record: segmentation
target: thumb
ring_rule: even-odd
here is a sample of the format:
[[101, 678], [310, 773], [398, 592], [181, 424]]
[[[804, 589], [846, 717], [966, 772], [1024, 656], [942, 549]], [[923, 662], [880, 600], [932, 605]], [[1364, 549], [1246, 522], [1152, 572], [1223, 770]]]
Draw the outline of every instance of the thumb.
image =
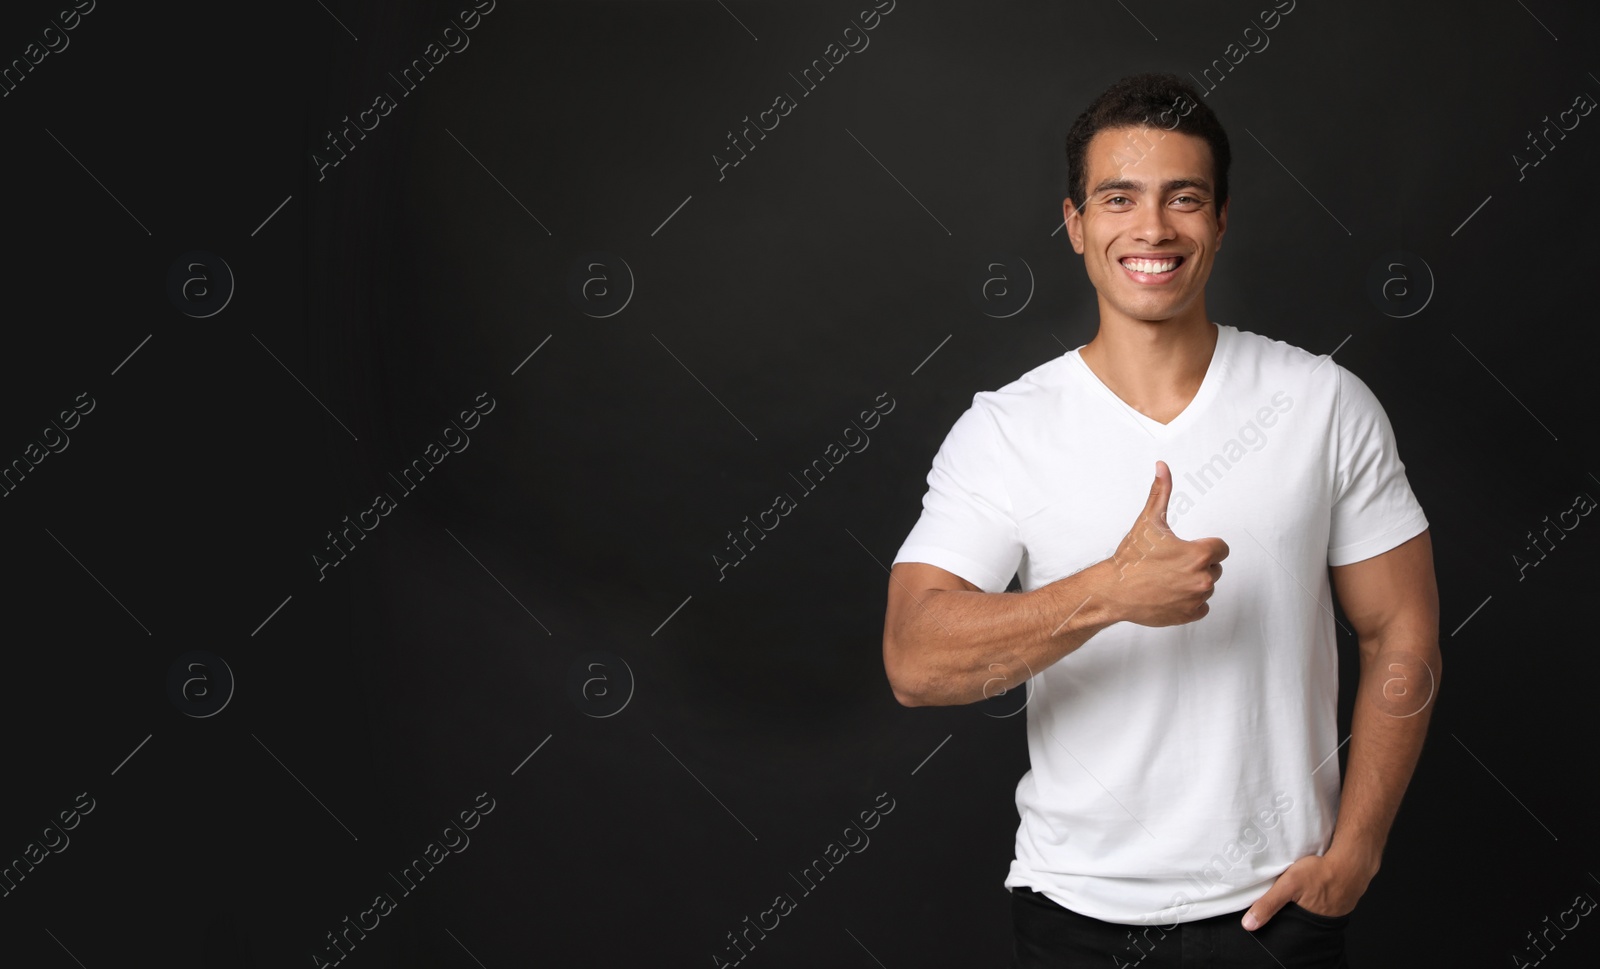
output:
[[1172, 480], [1169, 467], [1159, 459], [1156, 463], [1156, 475], [1144, 511], [1145, 516], [1164, 529], [1170, 530], [1167, 520], [1168, 505], [1172, 488]]
[[1276, 915], [1289, 900], [1289, 889], [1280, 881], [1274, 883], [1273, 887], [1250, 907], [1241, 920], [1242, 925], [1247, 931], [1254, 932]]

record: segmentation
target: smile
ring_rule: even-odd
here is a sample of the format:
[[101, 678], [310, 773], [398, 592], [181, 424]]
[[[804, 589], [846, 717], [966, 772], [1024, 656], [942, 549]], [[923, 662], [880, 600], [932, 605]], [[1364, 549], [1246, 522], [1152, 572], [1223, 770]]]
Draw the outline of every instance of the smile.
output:
[[1120, 264], [1136, 281], [1157, 283], [1167, 281], [1185, 260], [1181, 255], [1156, 258], [1125, 257], [1120, 260]]

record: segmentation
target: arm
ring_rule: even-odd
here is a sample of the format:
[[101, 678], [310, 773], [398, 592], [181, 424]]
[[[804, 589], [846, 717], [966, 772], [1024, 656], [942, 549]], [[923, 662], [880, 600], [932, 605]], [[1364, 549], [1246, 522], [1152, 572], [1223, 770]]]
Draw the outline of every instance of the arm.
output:
[[884, 665], [897, 700], [905, 706], [969, 704], [1005, 692], [1073, 651], [1106, 626], [1125, 620], [1148, 626], [1177, 625], [1203, 618], [1229, 548], [1217, 537], [1186, 541], [1172, 533], [1165, 519], [1172, 486], [1170, 471], [1164, 462], [1157, 462], [1156, 478], [1140, 515], [1111, 558], [1027, 593], [985, 593], [972, 583], [930, 563], [900, 562], [891, 569], [883, 642]]
[[1377, 872], [1387, 836], [1419, 756], [1443, 670], [1438, 637], [1438, 597], [1429, 531], [1425, 530], [1400, 546], [1361, 562], [1330, 568], [1338, 600], [1358, 635], [1361, 663], [1349, 751], [1336, 827], [1329, 848], [1321, 857], [1309, 856], [1293, 863], [1244, 917], [1245, 928], [1255, 929], [1291, 900], [1316, 913], [1339, 915], [1351, 911]]
[[883, 641], [884, 666], [897, 700], [904, 706], [966, 704], [1001, 694], [1076, 649], [1113, 621], [1103, 597], [1097, 599], [1094, 591], [1106, 583], [1109, 559], [1031, 592], [992, 594], [933, 564], [898, 562], [891, 571]]

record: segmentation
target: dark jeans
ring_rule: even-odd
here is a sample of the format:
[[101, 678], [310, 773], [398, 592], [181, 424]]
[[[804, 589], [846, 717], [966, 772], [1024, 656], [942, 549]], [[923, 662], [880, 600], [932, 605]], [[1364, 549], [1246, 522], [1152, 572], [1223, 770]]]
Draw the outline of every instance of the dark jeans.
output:
[[1347, 969], [1344, 948], [1345, 926], [1351, 916], [1330, 917], [1312, 913], [1291, 902], [1253, 934], [1240, 925], [1244, 910], [1180, 924], [1170, 929], [1157, 926], [1134, 926], [1101, 921], [1068, 910], [1033, 890], [1021, 887], [1011, 890], [1015, 943], [1013, 969], [1132, 969], [1135, 965], [1142, 969]]

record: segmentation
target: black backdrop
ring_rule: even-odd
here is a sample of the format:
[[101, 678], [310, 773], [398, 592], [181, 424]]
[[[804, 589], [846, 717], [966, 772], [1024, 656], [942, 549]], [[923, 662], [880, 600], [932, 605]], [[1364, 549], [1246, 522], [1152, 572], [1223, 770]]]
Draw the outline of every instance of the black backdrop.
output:
[[[971, 398], [1094, 336], [1094, 295], [1059, 226], [1064, 131], [1089, 98], [1118, 76], [1148, 69], [1190, 74], [1255, 44], [1209, 96], [1235, 151], [1230, 230], [1208, 292], [1212, 318], [1328, 354], [1369, 382], [1388, 410], [1436, 545], [1448, 674], [1421, 764], [1349, 940], [1358, 966], [1502, 964], [1600, 882], [1593, 821], [1594, 641], [1586, 619], [1599, 525], [1582, 518], [1532, 567], [1528, 532], [1600, 489], [1593, 424], [1595, 171], [1600, 117], [1569, 113], [1537, 166], [1528, 133], [1600, 91], [1599, 14], [1552, 0], [1406, 6], [1302, 0], [1265, 32], [1251, 2], [899, 3], [864, 31], [866, 2], [508, 3], [468, 24], [459, 4], [121, 4], [102, 1], [74, 21], [55, 3], [11, 3], [0, 18], [0, 56], [24, 60], [4, 86], [8, 275], [0, 458], [16, 471], [0, 509], [7, 558], [2, 857], [21, 878], [0, 901], [5, 964], [266, 967], [337, 959], [327, 934], [364, 919], [339, 945], [353, 966], [706, 965], [784, 892], [798, 903], [747, 955], [751, 965], [1001, 966], [1009, 954], [1007, 868], [1027, 751], [1013, 696], [960, 708], [902, 709], [892, 699], [879, 657], [887, 564], [916, 517], [931, 455]], [[893, 400], [867, 445], [806, 494], [792, 481], [862, 410]], [[808, 892], [796, 877], [862, 813], [879, 810], [869, 843]], [[727, 533], [787, 492], [799, 506], [730, 568]], [[789, 93], [795, 106], [733, 166], [727, 133]], [[1580, 923], [1548, 955], [1576, 967], [1600, 953], [1600, 929]], [[397, 76], [433, 43], [454, 45], [411, 94]], [[790, 75], [863, 36], [811, 94]], [[437, 867], [407, 892], [399, 876], [434, 843]], [[372, 127], [336, 153], [324, 143], [347, 116]], [[1341, 632], [1346, 720], [1356, 644]], [[416, 459], [430, 471], [411, 488], [396, 479]]]

